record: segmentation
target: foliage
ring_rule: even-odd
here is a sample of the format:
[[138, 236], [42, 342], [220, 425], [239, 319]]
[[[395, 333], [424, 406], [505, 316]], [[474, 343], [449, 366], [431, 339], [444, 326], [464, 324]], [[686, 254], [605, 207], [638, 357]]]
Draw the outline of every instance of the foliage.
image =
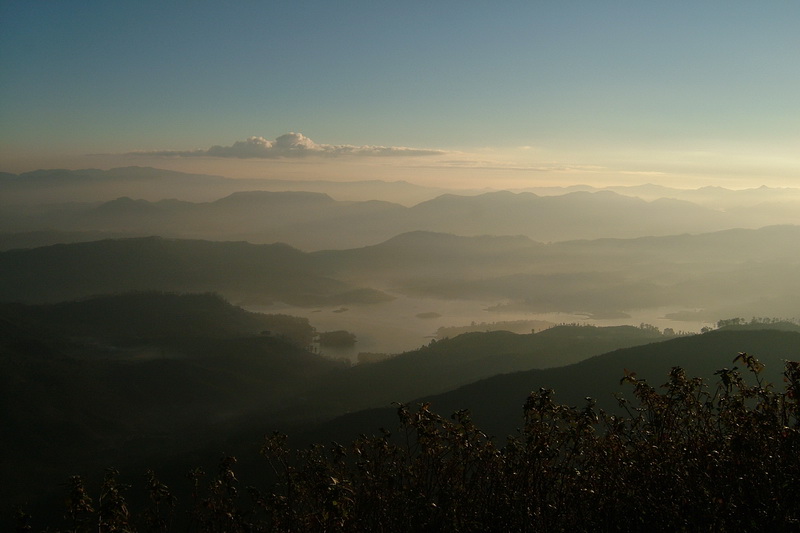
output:
[[336, 347], [340, 348], [353, 346], [357, 341], [356, 335], [350, 332], [343, 330], [338, 330], [334, 331], [324, 332], [319, 333], [319, 342], [321, 346]]
[[[560, 405], [549, 388], [530, 393], [523, 407], [523, 427], [501, 447], [473, 424], [467, 411], [458, 411], [448, 419], [433, 413], [426, 403], [415, 409], [399, 404], [400, 431], [395, 435], [383, 429], [379, 436], [363, 436], [346, 446], [334, 444], [293, 451], [284, 434], [266, 436], [261, 452], [271, 467], [273, 477], [264, 490], [248, 486], [243, 492], [232, 469], [236, 459], [225, 457], [215, 478], [204, 484], [202, 471], [192, 472], [191, 531], [645, 531], [795, 531], [800, 525], [800, 384], [800, 362], [786, 362], [782, 391], [762, 379], [763, 366], [754, 356], [741, 352], [734, 361], [747, 367], [745, 376], [736, 367], [718, 370], [718, 386], [710, 388], [703, 380], [689, 378], [681, 367], [673, 367], [667, 383], [657, 389], [627, 370], [620, 381], [633, 387], [633, 399], [618, 398], [618, 414], [597, 409], [591, 398], [581, 407]], [[81, 531], [93, 522], [100, 531], [126, 531], [131, 521], [112, 471], [95, 507], [78, 477], [70, 481], [69, 531]], [[165, 530], [168, 493], [150, 474], [151, 510], [140, 515], [151, 530]]]
[[760, 328], [769, 327], [791, 331], [796, 331], [800, 329], [800, 321], [795, 318], [759, 317], [754, 316], [748, 321], [743, 318], [739, 317], [718, 320], [717, 327], [719, 329], [725, 328], [734, 329]]
[[436, 329], [436, 339], [440, 340], [447, 338], [451, 338], [464, 333], [495, 331], [508, 331], [521, 334], [526, 333], [534, 333], [538, 330], [541, 331], [554, 325], [553, 323], [541, 320], [513, 320], [487, 323], [487, 322], [476, 323], [474, 320], [470, 325], [464, 326], [442, 326]]
[[274, 336], [279, 336], [298, 347], [304, 347], [312, 343], [313, 329], [307, 319], [280, 314], [266, 314], [250, 312], [230, 303], [216, 293], [191, 293], [183, 294], [159, 291], [136, 291], [44, 305], [26, 305], [18, 303], [0, 303], [0, 315], [32, 329], [45, 331], [58, 336], [65, 336], [75, 341], [82, 339], [88, 343], [125, 344], [148, 342], [162, 342], [167, 339], [192, 337], [213, 338], [228, 338], [268, 331]]

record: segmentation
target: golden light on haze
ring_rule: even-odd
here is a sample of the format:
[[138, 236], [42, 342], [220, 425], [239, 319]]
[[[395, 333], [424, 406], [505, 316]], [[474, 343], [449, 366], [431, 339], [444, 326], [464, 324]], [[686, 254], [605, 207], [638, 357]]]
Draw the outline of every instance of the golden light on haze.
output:
[[[232, 177], [301, 180], [401, 180], [440, 187], [496, 189], [561, 185], [633, 185], [645, 181], [671, 187], [694, 188], [711, 185], [736, 188], [795, 186], [800, 175], [800, 139], [797, 132], [799, 74], [796, 64], [798, 8], [797, 4], [699, 3], [683, 6], [649, 3], [523, 3], [518, 5], [416, 6], [385, 4], [330, 6], [323, 3], [275, 8], [269, 3], [253, 3], [236, 10], [218, 2], [197, 6], [188, 19], [182, 7], [148, 2], [87, 5], [80, 11], [64, 3], [10, 3], [0, 19], [3, 78], [0, 95], [0, 171], [17, 173], [43, 168], [107, 168], [134, 165]], [[281, 158], [279, 140], [292, 131], [304, 134], [290, 150], [310, 139], [323, 157]], [[235, 159], [241, 148], [263, 151], [264, 159]], [[212, 148], [222, 148], [227, 157], [205, 157]], [[180, 149], [186, 157], [153, 157]], [[153, 155], [124, 155], [135, 150], [153, 150]]]
[[288, 180], [359, 181], [363, 180], [406, 181], [419, 185], [452, 189], [514, 189], [582, 184], [598, 187], [650, 183], [671, 187], [692, 189], [707, 186], [717, 186], [735, 189], [768, 187], [795, 187], [800, 173], [800, 156], [793, 154], [787, 145], [761, 146], [702, 143], [692, 146], [684, 146], [622, 150], [609, 147], [588, 147], [582, 150], [568, 150], [531, 144], [505, 149], [487, 147], [473, 150], [450, 150], [438, 155], [391, 157], [308, 157], [302, 158], [242, 159], [205, 156], [187, 157], [134, 154], [47, 155], [18, 153], [4, 155], [5, 171], [19, 173], [40, 168], [109, 168], [129, 166], [149, 166], [182, 172], [215, 175], [233, 178], [262, 178]]

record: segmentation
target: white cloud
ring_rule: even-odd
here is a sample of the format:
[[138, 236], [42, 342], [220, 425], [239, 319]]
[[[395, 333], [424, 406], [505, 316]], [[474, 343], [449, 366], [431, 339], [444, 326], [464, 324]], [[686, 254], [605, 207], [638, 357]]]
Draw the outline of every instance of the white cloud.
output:
[[176, 151], [153, 151], [133, 152], [132, 155], [160, 156], [169, 157], [195, 157], [199, 156], [242, 159], [253, 158], [300, 158], [312, 156], [334, 157], [345, 156], [418, 156], [441, 155], [447, 153], [441, 150], [401, 147], [339, 145], [319, 144], [300, 133], [291, 132], [280, 136], [273, 140], [254, 136], [242, 141], [236, 141], [230, 146], [216, 145], [206, 150]]

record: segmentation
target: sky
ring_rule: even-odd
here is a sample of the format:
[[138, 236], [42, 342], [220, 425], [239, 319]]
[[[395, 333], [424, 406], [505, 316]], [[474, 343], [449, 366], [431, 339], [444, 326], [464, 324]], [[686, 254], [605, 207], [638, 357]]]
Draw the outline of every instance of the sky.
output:
[[733, 188], [800, 185], [800, 1], [697, 1], [414, 1], [136, 1], [0, 0], [0, 171], [17, 173], [42, 168], [106, 168], [136, 165], [229, 176], [298, 179], [401, 179], [425, 185], [499, 188], [577, 184], [606, 185], [649, 183], [691, 188], [715, 184]]

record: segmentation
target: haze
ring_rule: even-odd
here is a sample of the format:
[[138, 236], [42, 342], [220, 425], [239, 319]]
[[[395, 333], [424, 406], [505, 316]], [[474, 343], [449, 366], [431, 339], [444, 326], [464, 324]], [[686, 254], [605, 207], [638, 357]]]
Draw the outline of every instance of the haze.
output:
[[[418, 347], [442, 328], [520, 320], [645, 322], [695, 331], [729, 314], [796, 314], [780, 283], [791, 285], [792, 256], [775, 256], [777, 272], [748, 274], [771, 276], [776, 295], [731, 289], [764, 254], [729, 254], [754, 238], [744, 232], [731, 241], [725, 231], [800, 224], [800, 190], [793, 188], [800, 165], [797, 128], [800, 70], [792, 68], [800, 41], [795, 25], [800, 8], [792, 4], [760, 6], [745, 2], [655, 5], [619, 2], [482, 6], [443, 1], [427, 6], [380, 5], [369, 2], [223, 5], [217, 4], [4, 2], [1, 8], [0, 163], [1, 249], [9, 249], [127, 237], [245, 241], [262, 246], [281, 242], [309, 255], [316, 273], [336, 282], [304, 295], [234, 289], [226, 282], [181, 286], [181, 290], [215, 290], [235, 303], [308, 317], [314, 326], [357, 331], [360, 350], [391, 352]], [[152, 286], [125, 283], [69, 289], [77, 280], [63, 280], [40, 295], [46, 301]], [[792, 250], [794, 232], [766, 229], [757, 235], [775, 250]], [[688, 233], [715, 243], [701, 261], [694, 243], [658, 240]], [[335, 295], [344, 290], [375, 290], [384, 296], [371, 303]], [[632, 240], [624, 244], [590, 243], [570, 247], [551, 243], [609, 238]], [[505, 249], [507, 235], [529, 239]], [[487, 235], [499, 241], [448, 241]], [[318, 254], [333, 249], [350, 259]]]
[[[530, 529], [583, 531], [676, 524], [673, 529], [792, 529], [800, 512], [790, 484], [798, 479], [798, 415], [800, 303], [800, 3], [727, 1], [459, 2], [0, 1], [0, 437], [1, 502], [0, 530], [165, 530], [264, 531], [369, 530], [434, 530], [450, 515], [463, 522], [441, 530], [496, 530], [505, 515]], [[336, 442], [343, 446], [309, 448], [295, 461], [277, 447], [274, 431], [290, 433], [289, 446]], [[259, 449], [278, 458], [287, 471], [270, 473]], [[478, 487], [479, 502], [462, 498], [466, 481]], [[601, 521], [575, 525], [578, 507]], [[479, 523], [471, 511], [500, 501]], [[395, 527], [382, 519], [393, 508], [400, 511]], [[540, 522], [557, 511], [567, 522]]]

